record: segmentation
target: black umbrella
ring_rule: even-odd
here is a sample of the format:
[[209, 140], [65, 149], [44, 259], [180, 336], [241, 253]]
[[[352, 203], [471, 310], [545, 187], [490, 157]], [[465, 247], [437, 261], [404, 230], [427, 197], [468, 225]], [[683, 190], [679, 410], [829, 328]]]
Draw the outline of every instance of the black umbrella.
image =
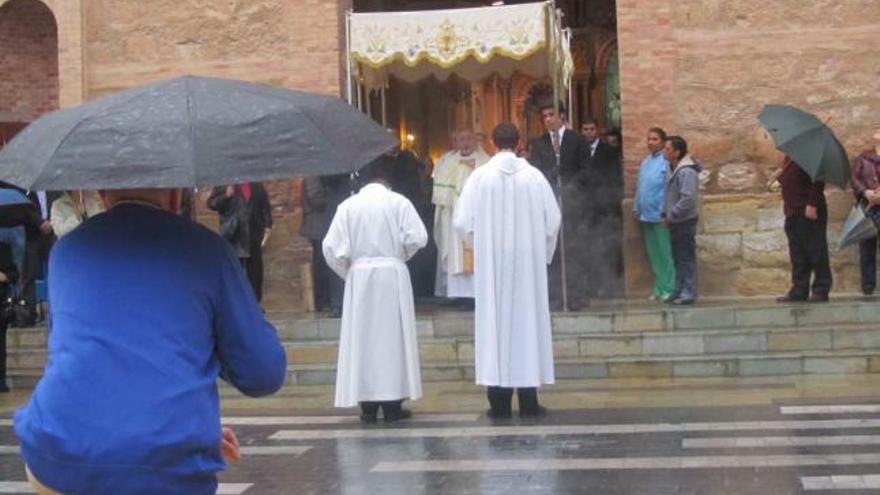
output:
[[42, 116], [27, 127], [0, 151], [0, 178], [26, 189], [43, 190], [196, 187], [279, 179], [300, 176], [348, 173], [358, 169], [397, 144], [394, 137], [367, 116], [337, 98], [234, 80], [186, 76], [158, 82], [98, 99], [88, 103]]
[[765, 105], [758, 119], [771, 135], [778, 149], [795, 161], [812, 179], [828, 182], [845, 188], [850, 176], [848, 156], [844, 148], [829, 127], [815, 116], [798, 108], [786, 105]]

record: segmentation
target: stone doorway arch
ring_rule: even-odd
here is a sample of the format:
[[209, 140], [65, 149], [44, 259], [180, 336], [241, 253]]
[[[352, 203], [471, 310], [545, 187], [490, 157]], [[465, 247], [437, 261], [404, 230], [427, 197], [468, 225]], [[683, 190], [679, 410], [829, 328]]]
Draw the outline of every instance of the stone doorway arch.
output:
[[0, 56], [0, 72], [11, 75], [0, 82], [0, 144], [41, 114], [63, 107], [75, 105], [82, 102], [83, 96], [82, 16], [80, 0], [0, 0], [0, 45], [5, 47]]

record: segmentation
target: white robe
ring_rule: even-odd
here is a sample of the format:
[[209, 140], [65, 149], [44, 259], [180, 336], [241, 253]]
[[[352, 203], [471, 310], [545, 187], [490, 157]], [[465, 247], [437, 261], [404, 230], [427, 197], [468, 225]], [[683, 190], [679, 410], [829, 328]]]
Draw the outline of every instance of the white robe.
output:
[[432, 201], [435, 205], [434, 228], [434, 238], [438, 249], [435, 291], [435, 295], [442, 297], [474, 297], [473, 274], [465, 268], [465, 254], [463, 240], [452, 228], [452, 217], [455, 205], [466, 181], [474, 169], [486, 163], [490, 158], [481, 150], [477, 150], [465, 157], [459, 152], [447, 153], [438, 165], [435, 175], [434, 195]]
[[547, 265], [551, 262], [556, 246], [561, 214], [551, 187], [541, 172], [508, 150], [497, 154], [486, 164], [473, 172], [467, 182], [455, 208], [453, 223], [457, 232], [475, 247], [475, 381], [480, 385], [510, 387], [535, 387], [554, 382], [553, 351], [547, 280]]
[[345, 289], [337, 369], [335, 407], [352, 407], [363, 401], [379, 401], [420, 398], [421, 386], [415, 315], [411, 282], [405, 262], [427, 243], [427, 232], [413, 205], [403, 196], [378, 183], [365, 185], [359, 192], [339, 205], [323, 244], [323, 252], [329, 267], [345, 280]]

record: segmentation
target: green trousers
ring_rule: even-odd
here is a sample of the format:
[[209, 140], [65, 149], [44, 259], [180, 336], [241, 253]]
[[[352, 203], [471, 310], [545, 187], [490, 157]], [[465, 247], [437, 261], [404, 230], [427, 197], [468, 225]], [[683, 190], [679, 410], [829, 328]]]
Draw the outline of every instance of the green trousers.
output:
[[639, 222], [654, 280], [652, 291], [652, 296], [659, 298], [664, 298], [672, 294], [675, 288], [675, 271], [671, 248], [669, 229], [661, 223]]

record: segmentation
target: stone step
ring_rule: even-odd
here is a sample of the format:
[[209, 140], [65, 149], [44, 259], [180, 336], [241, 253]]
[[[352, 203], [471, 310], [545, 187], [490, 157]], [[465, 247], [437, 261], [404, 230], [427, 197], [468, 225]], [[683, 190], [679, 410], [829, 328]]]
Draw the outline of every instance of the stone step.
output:
[[[761, 328], [777, 330], [799, 328], [807, 326], [847, 324], [880, 324], [880, 303], [865, 301], [843, 301], [824, 304], [794, 304], [780, 305], [754, 304], [681, 308], [669, 308], [665, 307], [591, 311], [578, 313], [556, 313], [552, 315], [554, 335], [598, 335], [622, 333], [683, 332], [698, 330], [715, 330]], [[283, 341], [335, 340], [339, 338], [340, 320], [293, 313], [275, 313], [269, 318], [276, 326]], [[422, 314], [417, 317], [417, 327], [420, 337], [469, 337], [473, 335], [473, 312], [438, 311], [432, 314]], [[46, 346], [46, 327], [40, 326], [29, 328], [9, 328], [7, 340], [9, 348]]]
[[[880, 351], [872, 352], [857, 351], [845, 352], [786, 352], [755, 354], [728, 354], [692, 356], [620, 357], [598, 358], [567, 358], [555, 360], [556, 378], [560, 380], [600, 378], [662, 378], [685, 377], [744, 377], [813, 374], [845, 374], [880, 373]], [[421, 370], [422, 380], [426, 382], [447, 381], [472, 381], [474, 377], [474, 363], [455, 362], [443, 363], [422, 363]], [[300, 385], [327, 385], [335, 383], [335, 366], [326, 364], [289, 365], [287, 386]]]
[[[852, 324], [818, 325], [794, 329], [761, 328], [695, 331], [584, 335], [555, 335], [553, 344], [555, 358], [576, 358], [676, 356], [797, 351], [835, 351], [880, 350], [880, 328], [875, 325]], [[471, 362], [474, 358], [473, 337], [447, 338], [420, 337], [419, 346], [420, 359], [423, 363], [446, 362]], [[338, 340], [283, 342], [290, 364], [336, 364], [338, 349]], [[45, 347], [23, 347], [8, 350], [7, 365], [9, 369], [24, 368], [38, 368], [44, 365], [46, 357]]]

